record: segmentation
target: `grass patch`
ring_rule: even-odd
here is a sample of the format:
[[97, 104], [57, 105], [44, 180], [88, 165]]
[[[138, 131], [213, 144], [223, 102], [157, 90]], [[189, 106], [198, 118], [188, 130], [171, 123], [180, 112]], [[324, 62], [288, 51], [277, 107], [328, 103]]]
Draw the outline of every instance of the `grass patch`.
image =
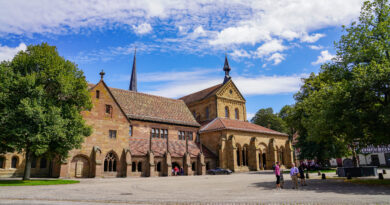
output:
[[[321, 173], [336, 173], [336, 170], [334, 169], [326, 169], [322, 170], [319, 170]], [[311, 170], [310, 169], [309, 173], [318, 173], [318, 170]]]
[[73, 184], [78, 183], [81, 181], [73, 180], [66, 180], [59, 179], [55, 180], [0, 180], [0, 186], [27, 186], [46, 185], [51, 185], [68, 184]]
[[[336, 169], [322, 169], [324, 170], [310, 170], [309, 173], [318, 173], [318, 171], [320, 171], [322, 173], [336, 173]], [[283, 173], [290, 173], [290, 171], [288, 170], [284, 170]], [[305, 173], [306, 175], [306, 171], [305, 169]]]
[[358, 184], [369, 185], [379, 185], [390, 186], [390, 179], [378, 180], [380, 179], [350, 179], [352, 180], [345, 179], [347, 180], [343, 180], [346, 182]]

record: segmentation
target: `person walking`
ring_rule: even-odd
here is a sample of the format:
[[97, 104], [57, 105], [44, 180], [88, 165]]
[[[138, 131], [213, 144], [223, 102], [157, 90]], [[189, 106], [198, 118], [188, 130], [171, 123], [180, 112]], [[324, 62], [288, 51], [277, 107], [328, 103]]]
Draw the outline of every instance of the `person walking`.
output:
[[275, 172], [276, 180], [276, 189], [279, 190], [280, 188], [280, 171], [279, 162], [276, 162], [274, 172]]
[[298, 168], [295, 165], [295, 163], [292, 163], [292, 166], [290, 170], [290, 174], [292, 181], [293, 189], [298, 189], [298, 176], [297, 176], [299, 172]]
[[301, 186], [307, 186], [305, 179], [304, 171], [305, 167], [303, 163], [301, 163], [301, 166], [300, 164], [299, 168], [300, 182]]

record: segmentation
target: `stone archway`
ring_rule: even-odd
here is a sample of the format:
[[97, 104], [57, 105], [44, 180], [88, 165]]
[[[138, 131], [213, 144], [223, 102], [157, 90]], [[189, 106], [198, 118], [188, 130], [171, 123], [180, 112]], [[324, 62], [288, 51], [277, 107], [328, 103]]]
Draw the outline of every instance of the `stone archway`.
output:
[[84, 155], [77, 155], [72, 159], [71, 164], [71, 177], [82, 178], [86, 178], [90, 177], [90, 162], [88, 157]]
[[267, 161], [267, 155], [268, 149], [266, 144], [262, 142], [258, 145], [260, 151], [259, 154], [259, 168], [262, 170], [266, 169]]

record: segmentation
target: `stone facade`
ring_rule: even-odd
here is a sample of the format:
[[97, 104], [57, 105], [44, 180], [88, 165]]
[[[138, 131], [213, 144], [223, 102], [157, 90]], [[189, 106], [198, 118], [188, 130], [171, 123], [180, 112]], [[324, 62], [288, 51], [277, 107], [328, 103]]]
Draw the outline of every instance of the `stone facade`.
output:
[[[67, 159], [61, 161], [57, 159], [48, 160], [44, 158], [36, 159], [35, 168], [32, 169], [32, 176], [51, 177], [94, 177], [171, 176], [173, 167], [180, 167], [185, 175], [204, 175], [208, 169], [218, 167], [227, 168], [237, 172], [270, 169], [276, 161], [280, 161], [283, 165], [290, 166], [292, 159], [292, 151], [290, 142], [287, 135], [247, 122], [245, 100], [229, 75], [230, 68], [226, 57], [224, 69], [226, 77], [223, 83], [183, 97], [178, 100], [160, 97], [137, 92], [135, 87], [130, 91], [108, 87], [103, 80], [104, 72], [101, 72], [102, 79], [95, 85], [91, 84], [89, 86], [93, 107], [90, 111], [83, 111], [82, 115], [88, 125], [92, 127], [93, 133], [85, 139], [80, 149], [75, 149], [70, 151]], [[0, 156], [0, 177], [19, 176], [23, 173], [25, 163], [23, 154], [13, 153], [8, 153]], [[135, 73], [135, 63], [133, 69]]]

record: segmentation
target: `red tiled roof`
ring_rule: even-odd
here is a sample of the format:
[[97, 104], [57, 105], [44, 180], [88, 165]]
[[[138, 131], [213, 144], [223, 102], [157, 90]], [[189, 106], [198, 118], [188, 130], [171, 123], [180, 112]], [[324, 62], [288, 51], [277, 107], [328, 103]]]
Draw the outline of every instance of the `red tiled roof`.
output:
[[213, 86], [197, 92], [191, 94], [183, 97], [179, 98], [179, 100], [183, 100], [186, 104], [190, 104], [189, 103], [205, 99], [206, 98], [213, 95], [217, 92], [219, 88], [223, 86], [223, 84], [220, 84]]
[[214, 120], [200, 128], [200, 132], [207, 132], [223, 130], [234, 130], [252, 132], [267, 134], [280, 135], [288, 136], [287, 134], [278, 132], [258, 125], [249, 122], [243, 121], [235, 120], [224, 118], [215, 118]]
[[[173, 124], [193, 126], [197, 127], [201, 126], [197, 122], [184, 102], [180, 100], [173, 99], [157, 96], [147, 94], [143, 93], [120, 89], [114, 88], [108, 88], [128, 118], [138, 120], [144, 120], [148, 121], [169, 123]], [[90, 89], [95, 85], [89, 84]]]
[[[130, 138], [130, 149], [132, 156], [145, 156], [149, 148], [149, 139], [143, 138]], [[169, 140], [169, 151], [172, 157], [183, 157], [185, 153], [186, 149], [186, 140]], [[166, 151], [166, 139], [152, 139], [152, 149], [154, 156], [162, 157]], [[193, 141], [188, 141], [188, 146], [189, 152], [191, 157], [197, 157], [200, 151], [199, 145]], [[202, 145], [202, 150], [205, 157], [211, 158], [215, 158], [214, 154]]]

